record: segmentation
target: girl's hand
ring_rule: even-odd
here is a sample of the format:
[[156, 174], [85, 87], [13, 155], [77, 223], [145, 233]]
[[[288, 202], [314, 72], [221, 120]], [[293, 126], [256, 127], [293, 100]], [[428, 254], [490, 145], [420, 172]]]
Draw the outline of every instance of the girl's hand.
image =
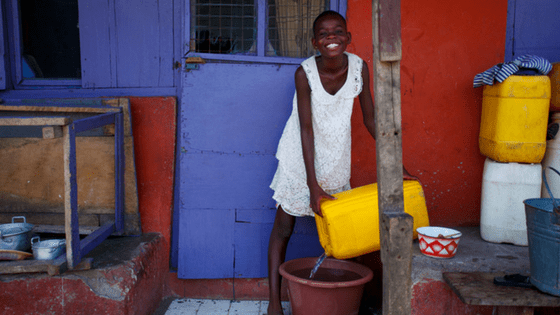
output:
[[310, 205], [314, 213], [321, 217], [322, 217], [321, 204], [322, 199], [335, 200], [336, 198], [326, 193], [321, 187], [317, 185], [316, 187], [312, 188], [310, 188], [310, 201], [311, 205]]

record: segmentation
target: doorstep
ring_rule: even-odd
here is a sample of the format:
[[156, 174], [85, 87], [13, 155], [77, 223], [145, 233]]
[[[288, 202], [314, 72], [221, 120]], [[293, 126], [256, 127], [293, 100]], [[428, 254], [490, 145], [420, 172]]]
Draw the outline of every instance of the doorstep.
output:
[[3, 314], [120, 314], [151, 314], [158, 306], [163, 297], [163, 283], [168, 271], [168, 260], [164, 258], [164, 238], [159, 233], [148, 233], [140, 236], [112, 237], [107, 239], [85, 256], [93, 258], [90, 270], [76, 271], [67, 271], [61, 275], [51, 276], [45, 273], [35, 273], [0, 275], [0, 303], [3, 309]]

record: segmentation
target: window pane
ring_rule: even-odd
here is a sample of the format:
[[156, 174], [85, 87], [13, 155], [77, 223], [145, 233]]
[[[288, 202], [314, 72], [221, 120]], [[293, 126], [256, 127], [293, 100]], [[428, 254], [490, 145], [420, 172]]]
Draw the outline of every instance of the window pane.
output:
[[19, 0], [21, 29], [21, 42], [23, 78], [51, 78], [80, 79], [81, 73], [78, 14], [78, 0]]
[[268, 20], [267, 30], [268, 42], [266, 56], [277, 56], [302, 58], [312, 56], [315, 52], [311, 44], [312, 32], [312, 25], [315, 18], [322, 12], [328, 9], [330, 4], [328, 0], [302, 0], [298, 1], [288, 0], [268, 0]]
[[191, 3], [191, 38], [194, 38], [194, 51], [206, 53], [255, 53], [256, 27], [255, 9], [254, 0], [193, 0]]

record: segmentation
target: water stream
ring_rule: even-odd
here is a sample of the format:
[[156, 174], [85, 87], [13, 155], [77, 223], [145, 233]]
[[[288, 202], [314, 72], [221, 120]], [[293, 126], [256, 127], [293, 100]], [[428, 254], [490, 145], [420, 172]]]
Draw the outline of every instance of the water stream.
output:
[[310, 273], [309, 279], [313, 279], [314, 276], [320, 266], [323, 262], [327, 255], [325, 254], [327, 253], [323, 253], [318, 259], [314, 267], [313, 268]]

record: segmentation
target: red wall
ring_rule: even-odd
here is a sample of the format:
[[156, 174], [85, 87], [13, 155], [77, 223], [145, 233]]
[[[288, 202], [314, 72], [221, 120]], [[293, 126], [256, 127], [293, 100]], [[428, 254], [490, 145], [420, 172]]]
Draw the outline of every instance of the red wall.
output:
[[[482, 93], [481, 88], [473, 89], [472, 84], [474, 76], [498, 63], [503, 62], [505, 47], [507, 0], [488, 1], [484, 0], [461, 1], [417, 0], [401, 0], [402, 47], [401, 78], [403, 143], [403, 160], [409, 172], [419, 177], [423, 184], [431, 225], [454, 226], [478, 225], [479, 221], [482, 174], [484, 158], [479, 152], [478, 141]], [[353, 138], [353, 162], [352, 185], [356, 186], [375, 182], [375, 144], [363, 126], [359, 106], [355, 106]], [[372, 73], [371, 12], [371, 1], [357, 0], [348, 0], [348, 27], [352, 34], [352, 43], [349, 50], [365, 59]]]
[[169, 257], [169, 251], [171, 240], [171, 234], [173, 203], [174, 168], [176, 133], [176, 97], [129, 97], [130, 102], [133, 130], [136, 170], [138, 187], [139, 209], [141, 217], [142, 232], [161, 232], [166, 241], [165, 248], [165, 257]]

